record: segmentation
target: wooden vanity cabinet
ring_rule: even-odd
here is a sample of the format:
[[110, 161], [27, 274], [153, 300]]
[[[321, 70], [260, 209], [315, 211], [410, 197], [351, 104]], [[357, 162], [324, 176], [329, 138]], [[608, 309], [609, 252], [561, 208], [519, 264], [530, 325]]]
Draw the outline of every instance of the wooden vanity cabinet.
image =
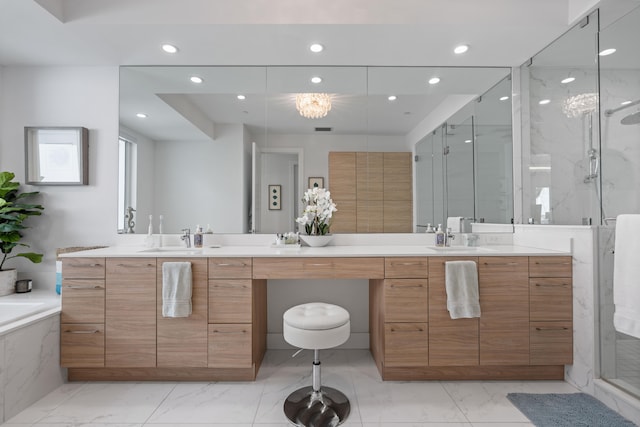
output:
[[479, 285], [481, 312], [481, 316], [479, 320], [480, 365], [529, 365], [529, 265], [527, 257], [501, 257], [479, 257]]
[[156, 367], [156, 292], [156, 258], [106, 258], [106, 288], [105, 327], [106, 331], [105, 350], [105, 367], [112, 368]]
[[370, 324], [371, 348], [376, 362], [383, 372], [393, 368], [425, 367], [429, 364], [428, 298], [428, 273], [426, 257], [404, 257], [392, 258], [385, 258], [385, 280], [370, 280], [371, 305]]
[[246, 368], [255, 377], [266, 349], [266, 280], [252, 279], [252, 258], [209, 258], [208, 301], [208, 352], [207, 367], [212, 368]]
[[104, 366], [105, 331], [105, 258], [66, 258], [63, 263], [62, 305], [60, 318], [61, 324], [60, 352], [61, 366], [66, 367], [81, 367], [92, 368]]
[[530, 303], [530, 364], [535, 365], [565, 365], [573, 363], [573, 336], [572, 261], [571, 257], [530, 257], [529, 262], [530, 277], [529, 281]]
[[445, 262], [462, 260], [479, 262], [477, 257], [430, 257], [429, 263], [429, 366], [479, 366], [479, 318], [466, 318], [452, 319], [447, 308], [447, 296], [445, 284]]
[[[158, 258], [156, 268], [156, 293], [157, 307], [156, 311], [157, 323], [157, 367], [207, 367], [208, 347], [207, 339], [208, 317], [208, 263], [206, 258], [194, 258], [190, 259], [180, 258]], [[192, 280], [192, 312], [190, 316], [177, 318], [163, 317], [163, 300], [162, 296], [163, 282], [163, 276], [162, 271], [164, 262], [186, 262], [191, 262]]]

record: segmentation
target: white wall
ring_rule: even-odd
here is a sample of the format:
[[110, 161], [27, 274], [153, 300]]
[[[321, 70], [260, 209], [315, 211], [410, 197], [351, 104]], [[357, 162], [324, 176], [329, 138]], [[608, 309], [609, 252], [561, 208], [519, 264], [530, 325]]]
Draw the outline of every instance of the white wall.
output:
[[46, 207], [42, 217], [29, 219], [30, 229], [25, 231], [25, 242], [31, 245], [31, 249], [45, 254], [42, 264], [32, 264], [26, 260], [12, 260], [10, 265], [19, 269], [19, 276], [32, 278], [36, 288], [55, 288], [55, 249], [61, 247], [87, 245], [110, 245], [116, 240], [118, 123], [118, 67], [4, 67], [0, 84], [0, 169], [14, 172], [18, 181], [24, 184], [24, 126], [82, 126], [89, 129], [89, 186], [23, 186], [23, 190], [40, 191], [41, 203]]
[[[261, 157], [262, 161], [262, 188], [258, 189], [263, 193], [261, 199], [266, 202], [262, 204], [262, 210], [260, 214], [261, 225], [259, 229], [261, 233], [282, 233], [296, 231], [294, 219], [301, 213], [295, 211], [295, 201], [296, 197], [295, 190], [294, 181], [297, 177], [295, 173], [294, 165], [298, 165], [298, 156], [294, 154], [280, 153], [263, 153]], [[268, 189], [270, 185], [281, 185], [280, 200], [280, 209], [268, 209], [272, 201]]]
[[[246, 230], [248, 214], [246, 210], [245, 188], [244, 128], [240, 125], [218, 125], [216, 129], [217, 137], [215, 141], [156, 141], [154, 159], [144, 159], [155, 164], [155, 187], [154, 222], [161, 213], [164, 217], [164, 232], [169, 233], [178, 233], [185, 228], [190, 228], [193, 233], [197, 224], [205, 228], [210, 224], [213, 230], [223, 230], [230, 233], [240, 233]], [[148, 215], [143, 217], [139, 211], [138, 220], [148, 226]], [[197, 205], [198, 209], [192, 209]]]

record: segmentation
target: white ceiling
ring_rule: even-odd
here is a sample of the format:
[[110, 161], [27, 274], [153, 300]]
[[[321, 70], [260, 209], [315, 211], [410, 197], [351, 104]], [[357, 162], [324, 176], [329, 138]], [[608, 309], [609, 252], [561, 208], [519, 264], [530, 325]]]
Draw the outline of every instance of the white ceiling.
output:
[[[375, 65], [512, 66], [519, 65], [569, 28], [568, 0], [277, 0], [0, 0], [0, 64], [5, 65], [178, 65]], [[160, 43], [172, 42], [181, 48], [178, 55], [169, 56], [159, 51]], [[458, 43], [469, 43], [472, 49], [465, 56], [457, 57], [451, 51]], [[312, 42], [322, 42], [327, 48], [321, 55], [312, 55], [306, 48]]]
[[[390, 134], [406, 133], [448, 96], [480, 94], [498, 80], [464, 77], [460, 71], [444, 67], [517, 67], [567, 30], [579, 15], [575, 9], [593, 7], [596, 3], [637, 4], [637, 0], [471, 0], [63, 0], [0, 0], [0, 66], [41, 65], [65, 66], [182, 65], [254, 66], [261, 65], [322, 67], [327, 66], [441, 66], [440, 74], [458, 74], [447, 81], [446, 77], [435, 93], [418, 93], [403, 98], [397, 112], [403, 114], [403, 123], [389, 115], [382, 103], [374, 105], [371, 95], [365, 100], [349, 95], [354, 89], [326, 91], [341, 94], [336, 100], [335, 110], [340, 113], [342, 103], [366, 104], [370, 113], [368, 129]], [[122, 121], [135, 128], [137, 122], [124, 118], [128, 109], [158, 108], [170, 111], [167, 105], [187, 104], [196, 109], [203, 120], [213, 123], [242, 122], [254, 128], [267, 120], [264, 115], [269, 114], [269, 123], [281, 131], [296, 121], [310, 129], [309, 123], [291, 115], [291, 107], [278, 113], [276, 107], [285, 102], [276, 98], [253, 97], [255, 108], [233, 107], [233, 96], [224, 104], [219, 94], [234, 95], [234, 90], [209, 90], [200, 95], [181, 91], [155, 88], [154, 94], [165, 94], [163, 102], [158, 96], [149, 97], [148, 106], [121, 104]], [[185, 119], [163, 117], [163, 129], [149, 120], [147, 127], [155, 130], [152, 139], [166, 139], [179, 134], [176, 123]], [[345, 127], [344, 133], [357, 132], [355, 127], [347, 131], [347, 125], [363, 119], [355, 113], [349, 115], [344, 108], [340, 122], [314, 122], [313, 126]], [[167, 42], [177, 45], [180, 52], [170, 56], [160, 50], [160, 45]], [[470, 51], [464, 55], [453, 55], [452, 48], [461, 43], [470, 44]], [[309, 53], [308, 46], [314, 42], [322, 43], [326, 49], [320, 54]], [[282, 87], [277, 92], [282, 97], [300, 90]], [[375, 91], [380, 101], [386, 100], [386, 91]], [[290, 69], [279, 81], [288, 82]], [[296, 74], [304, 75], [313, 68], [304, 68]], [[330, 85], [342, 80], [324, 80]], [[367, 86], [366, 79], [356, 83]]]

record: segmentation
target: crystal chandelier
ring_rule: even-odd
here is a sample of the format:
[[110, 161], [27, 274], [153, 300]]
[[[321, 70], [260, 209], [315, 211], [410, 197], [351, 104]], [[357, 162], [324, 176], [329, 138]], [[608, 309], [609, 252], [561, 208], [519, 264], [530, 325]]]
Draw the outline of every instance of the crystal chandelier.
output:
[[564, 114], [568, 117], [578, 117], [591, 112], [595, 111], [597, 105], [598, 97], [597, 93], [586, 93], [582, 94], [576, 95], [565, 100], [562, 107]]
[[331, 104], [332, 96], [326, 93], [300, 93], [296, 95], [296, 107], [300, 115], [306, 118], [315, 119], [325, 117], [331, 109]]

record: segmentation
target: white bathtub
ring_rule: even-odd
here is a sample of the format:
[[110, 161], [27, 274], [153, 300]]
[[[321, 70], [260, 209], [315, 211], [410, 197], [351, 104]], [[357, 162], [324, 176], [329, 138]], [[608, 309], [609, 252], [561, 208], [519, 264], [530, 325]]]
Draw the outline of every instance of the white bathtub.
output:
[[0, 372], [4, 373], [0, 377], [0, 425], [48, 393], [64, 383], [65, 371], [60, 367], [59, 356], [60, 323], [59, 318], [61, 299], [52, 289], [48, 291], [36, 290], [29, 293], [11, 295], [0, 297]]
[[51, 291], [35, 290], [31, 292], [22, 294], [13, 294], [6, 296], [0, 297], [0, 335], [2, 335], [41, 319], [59, 313], [61, 303], [60, 296]]

